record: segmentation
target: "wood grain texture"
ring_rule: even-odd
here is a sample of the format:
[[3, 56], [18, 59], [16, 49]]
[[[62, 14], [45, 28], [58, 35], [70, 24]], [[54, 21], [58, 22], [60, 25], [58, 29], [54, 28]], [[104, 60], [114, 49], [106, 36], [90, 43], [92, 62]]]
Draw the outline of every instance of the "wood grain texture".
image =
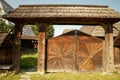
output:
[[20, 70], [21, 56], [21, 39], [22, 29], [23, 25], [21, 24], [15, 24], [15, 34], [14, 45], [13, 50], [14, 48], [14, 56], [13, 54], [14, 60], [13, 61], [14, 65], [14, 69], [15, 73], [18, 73]]
[[73, 47], [72, 40], [69, 38], [63, 38], [62, 36], [62, 38], [54, 40], [56, 42], [54, 42], [51, 40], [47, 41], [49, 42], [48, 45], [48, 54], [47, 65], [48, 71], [54, 71], [52, 72], [63, 71], [68, 71], [73, 70]]
[[102, 66], [102, 59], [103, 47], [102, 40], [91, 36], [78, 31], [78, 32], [71, 31], [71, 32], [63, 34], [63, 35], [53, 38], [49, 39], [48, 41], [47, 58], [47, 71], [50, 72], [66, 71], [67, 72], [74, 71], [78, 70], [76, 71], [86, 71], [97, 70], [101, 70]]
[[77, 62], [78, 68], [80, 71], [84, 71], [97, 70], [101, 68], [102, 66], [102, 43], [79, 43], [79, 46], [77, 56]]
[[38, 39], [38, 58], [37, 71], [38, 71], [44, 74], [46, 72], [45, 69], [45, 54], [46, 46], [45, 48], [46, 42], [46, 38], [45, 40], [46, 33], [45, 29], [46, 31], [46, 26], [43, 24], [39, 25], [37, 26], [39, 26]]

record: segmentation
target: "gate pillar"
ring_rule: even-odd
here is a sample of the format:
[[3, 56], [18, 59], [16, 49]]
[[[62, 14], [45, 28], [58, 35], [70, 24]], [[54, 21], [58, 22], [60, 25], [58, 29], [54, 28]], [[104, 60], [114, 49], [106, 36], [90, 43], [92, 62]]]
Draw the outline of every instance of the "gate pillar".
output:
[[103, 61], [104, 65], [103, 63], [104, 69], [104, 71], [108, 73], [111, 72], [115, 71], [114, 70], [114, 52], [113, 51], [114, 47], [113, 42], [113, 28], [112, 24], [108, 23], [103, 25], [104, 26], [105, 34], [105, 48], [104, 46], [105, 49], [103, 53]]
[[13, 54], [14, 52], [13, 59], [13, 70], [16, 72], [14, 73], [18, 73], [20, 71], [21, 57], [21, 40], [22, 30], [23, 24], [17, 23], [15, 25], [15, 36], [14, 43]]
[[43, 74], [46, 72], [45, 66], [46, 68], [46, 61], [45, 63], [46, 57], [46, 27], [49, 25], [43, 24], [38, 24], [37, 26], [39, 27], [38, 32], [38, 58], [37, 71]]

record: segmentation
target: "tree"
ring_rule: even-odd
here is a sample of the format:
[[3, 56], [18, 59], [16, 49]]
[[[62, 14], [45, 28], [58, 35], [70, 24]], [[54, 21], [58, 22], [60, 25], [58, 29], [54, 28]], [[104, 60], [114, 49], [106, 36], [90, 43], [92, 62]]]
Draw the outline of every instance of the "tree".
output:
[[54, 36], [54, 29], [52, 25], [51, 25], [47, 27], [46, 30], [46, 39], [48, 39]]
[[30, 26], [32, 30], [35, 34], [36, 35], [38, 35], [38, 27], [36, 25], [32, 25]]
[[11, 24], [6, 24], [6, 22], [2, 17], [1, 11], [2, 9], [0, 7], [0, 32], [9, 32], [13, 27], [13, 25]]
[[[54, 29], [52, 25], [51, 25], [47, 27], [46, 30], [46, 39], [48, 39], [54, 36]], [[32, 31], [36, 34], [34, 35], [38, 35], [38, 27], [36, 25], [32, 25], [31, 27]]]

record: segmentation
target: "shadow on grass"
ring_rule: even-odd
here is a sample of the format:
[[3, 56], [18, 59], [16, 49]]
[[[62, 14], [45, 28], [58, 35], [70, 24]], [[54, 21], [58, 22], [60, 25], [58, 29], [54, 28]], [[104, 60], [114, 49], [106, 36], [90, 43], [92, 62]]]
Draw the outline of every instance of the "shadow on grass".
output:
[[26, 49], [22, 49], [22, 54], [33, 54], [37, 53], [37, 49], [31, 48], [33, 49], [29, 48], [28, 49], [24, 48]]

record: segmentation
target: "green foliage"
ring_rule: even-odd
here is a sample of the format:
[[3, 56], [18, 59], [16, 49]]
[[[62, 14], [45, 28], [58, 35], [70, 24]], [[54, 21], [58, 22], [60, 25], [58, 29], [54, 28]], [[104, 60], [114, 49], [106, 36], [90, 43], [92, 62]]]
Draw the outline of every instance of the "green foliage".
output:
[[[52, 25], [51, 25], [47, 27], [46, 30], [46, 39], [48, 39], [54, 36], [54, 29]], [[35, 34], [36, 35], [38, 35], [38, 27], [36, 25], [32, 25], [31, 28]]]
[[[13, 25], [11, 24], [6, 24], [5, 20], [3, 19], [1, 14], [0, 15], [0, 32], [9, 32], [13, 27]], [[0, 8], [0, 13], [1, 13], [1, 9]]]
[[36, 34], [34, 35], [38, 35], [38, 27], [35, 25], [31, 25], [31, 27], [32, 31]]
[[52, 25], [50, 25], [50, 26], [46, 28], [46, 39], [48, 39], [54, 36], [54, 29]]

